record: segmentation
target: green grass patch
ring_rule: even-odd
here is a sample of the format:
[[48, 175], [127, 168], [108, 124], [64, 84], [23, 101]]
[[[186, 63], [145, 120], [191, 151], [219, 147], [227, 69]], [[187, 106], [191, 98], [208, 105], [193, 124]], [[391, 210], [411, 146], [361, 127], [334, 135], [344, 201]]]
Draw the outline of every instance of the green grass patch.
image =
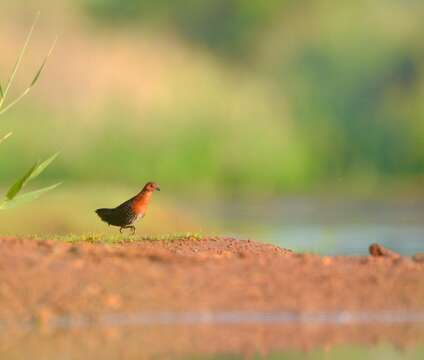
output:
[[[329, 350], [319, 349], [307, 352], [301, 351], [292, 351], [276, 352], [265, 355], [257, 354], [249, 356], [249, 359], [286, 360], [337, 360], [341, 359], [346, 360], [354, 360], [358, 359], [365, 360], [418, 360], [424, 358], [424, 346], [422, 345], [413, 348], [403, 349], [396, 348], [392, 345], [386, 344], [383, 344], [371, 347], [350, 345], [341, 346], [337, 346]], [[204, 355], [185, 357], [184, 359], [189, 359], [193, 360], [197, 359], [220, 360], [232, 360], [245, 359], [246, 355], [232, 354], [220, 354], [213, 356], [204, 356]]]
[[157, 235], [147, 235], [127, 234], [123, 233], [113, 234], [91, 233], [83, 234], [73, 234], [54, 236], [48, 238], [46, 237], [37, 237], [37, 239], [51, 239], [64, 242], [73, 243], [81, 243], [83, 242], [97, 244], [119, 244], [148, 241], [166, 241], [189, 240], [200, 240], [204, 238], [200, 233], [181, 233]]

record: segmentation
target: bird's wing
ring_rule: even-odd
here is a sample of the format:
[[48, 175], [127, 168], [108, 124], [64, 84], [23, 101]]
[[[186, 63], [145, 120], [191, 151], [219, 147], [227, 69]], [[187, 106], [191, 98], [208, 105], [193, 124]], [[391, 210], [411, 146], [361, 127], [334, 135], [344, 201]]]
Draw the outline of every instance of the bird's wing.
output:
[[113, 209], [100, 209], [96, 210], [96, 212], [102, 220], [106, 222], [111, 225], [120, 226], [124, 226], [129, 224], [134, 220], [134, 215], [130, 203], [125, 203]]
[[134, 197], [130, 199], [117, 206], [116, 209], [121, 209], [126, 210], [132, 207], [132, 204], [135, 198], [136, 197]]

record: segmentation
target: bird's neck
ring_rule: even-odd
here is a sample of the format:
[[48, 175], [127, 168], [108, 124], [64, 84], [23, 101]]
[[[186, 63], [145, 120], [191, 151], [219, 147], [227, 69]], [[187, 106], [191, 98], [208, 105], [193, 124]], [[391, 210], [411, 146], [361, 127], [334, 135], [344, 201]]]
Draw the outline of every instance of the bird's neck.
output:
[[135, 197], [133, 204], [133, 210], [134, 210], [136, 214], [144, 214], [146, 211], [152, 195], [152, 192], [143, 190]]

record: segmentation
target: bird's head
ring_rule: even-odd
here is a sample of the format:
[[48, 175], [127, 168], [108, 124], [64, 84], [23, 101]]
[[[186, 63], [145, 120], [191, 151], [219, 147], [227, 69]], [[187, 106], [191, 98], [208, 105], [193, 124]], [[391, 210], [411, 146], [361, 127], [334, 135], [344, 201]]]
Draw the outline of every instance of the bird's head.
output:
[[156, 191], [160, 191], [160, 188], [158, 184], [154, 182], [149, 182], [144, 186], [143, 191], [152, 192]]

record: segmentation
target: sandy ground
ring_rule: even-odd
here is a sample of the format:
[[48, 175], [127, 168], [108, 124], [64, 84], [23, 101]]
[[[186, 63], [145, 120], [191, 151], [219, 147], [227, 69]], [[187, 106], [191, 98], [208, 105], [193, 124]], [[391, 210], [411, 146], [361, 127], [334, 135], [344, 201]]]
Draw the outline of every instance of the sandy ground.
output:
[[[4, 358], [20, 358], [23, 352], [38, 354], [46, 359], [55, 358], [55, 352], [65, 348], [77, 357], [88, 352], [107, 359], [124, 352], [125, 358], [135, 358], [174, 354], [181, 355], [195, 353], [207, 354], [267, 352], [290, 348], [301, 349], [347, 343], [363, 343], [390, 342], [404, 347], [424, 340], [423, 324], [293, 324], [236, 323], [232, 324], [147, 324], [118, 323], [95, 327], [96, 322], [102, 322], [104, 316], [118, 315], [171, 313], [270, 312], [291, 312], [299, 314], [345, 311], [378, 314], [383, 311], [398, 312], [424, 312], [424, 262], [415, 259], [393, 256], [373, 249], [374, 257], [325, 257], [295, 253], [281, 248], [252, 241], [219, 238], [132, 242], [118, 245], [85, 244], [67, 244], [58, 242], [3, 238], [0, 242], [0, 352]], [[74, 319], [90, 319], [90, 325], [70, 327], [62, 322], [64, 317]]]

